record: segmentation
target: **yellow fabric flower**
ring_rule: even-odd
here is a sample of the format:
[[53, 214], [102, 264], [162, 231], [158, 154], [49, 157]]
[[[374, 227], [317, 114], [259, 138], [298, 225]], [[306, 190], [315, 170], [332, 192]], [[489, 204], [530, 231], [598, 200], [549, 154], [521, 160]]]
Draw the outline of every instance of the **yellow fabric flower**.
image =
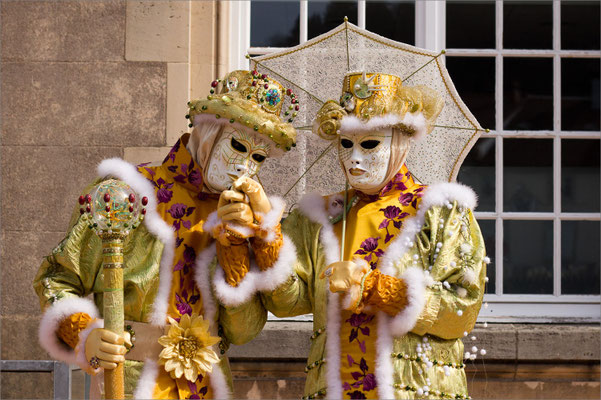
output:
[[181, 318], [179, 323], [170, 317], [168, 317], [171, 326], [167, 335], [160, 337], [158, 342], [164, 347], [159, 356], [159, 364], [164, 365], [165, 371], [169, 372], [171, 377], [175, 379], [185, 376], [188, 381], [194, 382], [201, 373], [212, 372], [213, 363], [219, 362], [219, 358], [211, 346], [219, 342], [220, 338], [211, 336], [209, 330], [209, 322], [196, 314], [189, 315], [185, 314]]

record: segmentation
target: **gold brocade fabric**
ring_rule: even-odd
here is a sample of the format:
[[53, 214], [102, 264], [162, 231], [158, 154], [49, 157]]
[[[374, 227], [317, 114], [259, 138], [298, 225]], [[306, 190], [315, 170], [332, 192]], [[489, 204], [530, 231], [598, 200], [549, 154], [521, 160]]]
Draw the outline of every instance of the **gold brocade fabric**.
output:
[[[209, 214], [217, 209], [217, 196], [202, 193], [202, 173], [194, 163], [183, 142], [178, 140], [161, 166], [140, 165], [138, 170], [151, 181], [155, 189], [158, 213], [173, 228], [176, 245], [171, 277], [171, 293], [169, 299], [168, 315], [177, 318], [185, 313], [202, 313], [203, 300], [193, 278], [196, 258], [212, 241], [208, 234], [202, 231], [202, 224]], [[89, 229], [86, 222], [79, 218], [79, 206], [74, 211], [67, 236], [43, 262], [33, 283], [43, 309], [60, 300], [71, 297], [85, 297], [92, 294], [98, 310], [102, 313], [103, 299], [102, 248], [100, 239]], [[124, 242], [124, 319], [148, 323], [159, 286], [159, 269], [164, 246], [142, 223]], [[230, 343], [242, 344], [252, 339], [263, 327], [267, 316], [258, 299], [253, 299], [243, 306], [235, 308], [217, 307], [214, 324], [218, 322], [225, 350]], [[163, 394], [171, 393], [171, 398], [188, 398], [196, 393], [205, 393], [201, 398], [212, 398], [208, 377], [200, 378], [195, 382], [175, 381], [170, 379], [170, 389], [166, 390], [165, 381], [160, 379]], [[132, 394], [144, 363], [126, 360], [126, 395]], [[231, 384], [228, 362], [221, 353], [222, 363], [213, 367], [222, 369], [227, 381]], [[211, 275], [216, 266], [214, 262], [209, 267]], [[100, 181], [96, 180], [84, 193]]]
[[[393, 336], [393, 353], [389, 355], [392, 359], [394, 392], [397, 399], [430, 398], [454, 398], [468, 395], [463, 362], [463, 345], [460, 339], [465, 331], [471, 331], [475, 323], [484, 292], [485, 266], [483, 259], [485, 255], [483, 238], [471, 210], [463, 208], [456, 201], [448, 204], [431, 206], [425, 213], [424, 221], [412, 247], [393, 263], [399, 277], [409, 265], [429, 271], [434, 282], [426, 288], [425, 297], [426, 306], [412, 331], [402, 336]], [[325, 253], [332, 250], [321, 239], [322, 225], [312, 220], [299, 210], [294, 210], [282, 224], [282, 231], [292, 239], [297, 251], [296, 275], [273, 291], [262, 293], [262, 299], [267, 309], [279, 317], [313, 313], [314, 331], [309, 355], [304, 395], [316, 398], [327, 397], [327, 363], [326, 337], [335, 333], [340, 341], [341, 382], [345, 398], [357, 389], [356, 397], [377, 398], [376, 390], [364, 390], [365, 377], [374, 371], [373, 361], [376, 355], [377, 316], [370, 321], [368, 310], [347, 322], [353, 314], [341, 311], [341, 332], [327, 332], [328, 287], [327, 280], [318, 278], [327, 267]], [[381, 220], [353, 222], [356, 214], [365, 217], [365, 211], [359, 211], [362, 203], [358, 203], [349, 213], [345, 258], [349, 259], [354, 255], [362, 257], [369, 263], [378, 262], [393, 238], [385, 244], [387, 236], [402, 232], [403, 226], [395, 227], [394, 222], [401, 214], [390, 208], [388, 225]], [[399, 210], [415, 194], [416, 186], [401, 188], [395, 196]], [[428, 353], [429, 360], [437, 362], [427, 369], [422, 361], [417, 359], [418, 344], [422, 347], [425, 339], [432, 346]], [[466, 270], [474, 271], [472, 283], [465, 283]], [[428, 395], [419, 395], [417, 391], [427, 385], [430, 390]], [[469, 245], [469, 254], [461, 255], [461, 245]], [[392, 201], [384, 206], [373, 206], [374, 214], [390, 205]], [[340, 238], [341, 222], [337, 222], [334, 228]], [[454, 287], [466, 288], [466, 292], [460, 296]], [[352, 329], [357, 329], [357, 337], [350, 341]], [[366, 368], [361, 369], [361, 357], [365, 358]], [[365, 340], [365, 353], [358, 344]], [[442, 285], [443, 280], [451, 285], [449, 290]], [[353, 367], [348, 367], [351, 362], [347, 355], [353, 356]], [[368, 388], [372, 384], [370, 376], [367, 380]], [[373, 197], [369, 204], [380, 200]], [[382, 234], [370, 236], [374, 231]], [[442, 247], [436, 251], [439, 241]]]
[[[345, 260], [351, 260], [355, 257], [360, 257], [370, 264], [373, 269], [377, 268], [379, 260], [392, 240], [398, 235], [406, 218], [415, 215], [424, 187], [415, 183], [407, 169], [404, 165], [389, 184], [385, 186], [378, 195], [365, 195], [358, 193], [359, 202], [351, 208], [347, 216], [345, 252]], [[347, 311], [341, 311], [341, 328], [340, 332], [341, 354], [341, 378], [344, 390], [344, 398], [377, 398], [377, 382], [374, 374], [376, 350], [377, 329], [376, 308], [358, 313]], [[342, 237], [342, 223], [334, 226], [336, 235], [340, 241]], [[393, 314], [402, 310], [398, 307]]]
[[88, 314], [84, 313], [75, 313], [68, 317], [63, 320], [59, 325], [57, 336], [64, 342], [74, 349], [79, 341], [79, 336], [78, 336], [81, 331], [85, 330], [88, 324], [92, 319]]

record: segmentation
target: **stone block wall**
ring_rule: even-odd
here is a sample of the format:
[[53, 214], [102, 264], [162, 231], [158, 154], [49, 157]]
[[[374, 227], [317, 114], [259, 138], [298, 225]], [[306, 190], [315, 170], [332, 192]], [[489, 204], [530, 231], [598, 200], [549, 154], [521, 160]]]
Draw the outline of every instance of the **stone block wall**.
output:
[[[39, 265], [64, 236], [72, 209], [81, 190], [94, 178], [96, 165], [104, 158], [121, 157], [131, 162], [160, 161], [180, 135], [188, 130], [185, 115], [189, 98], [207, 90], [216, 73], [216, 3], [212, 1], [27, 1], [4, 1], [0, 2], [1, 36], [1, 184], [0, 188], [1, 204], [1, 358], [5, 360], [50, 359], [38, 344], [37, 331], [40, 315], [40, 305], [31, 284]], [[43, 373], [6, 373], [2, 374], [0, 398], [52, 398], [52, 375]], [[196, 22], [192, 34], [190, 23], [192, 19]]]

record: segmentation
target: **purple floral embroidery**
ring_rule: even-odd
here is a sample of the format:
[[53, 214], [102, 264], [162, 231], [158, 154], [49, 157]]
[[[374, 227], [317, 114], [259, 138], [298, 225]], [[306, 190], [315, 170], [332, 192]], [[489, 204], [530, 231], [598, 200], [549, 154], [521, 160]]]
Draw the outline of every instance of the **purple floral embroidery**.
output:
[[[358, 363], [351, 355], [347, 353], [347, 360], [349, 367], [359, 366], [359, 371], [354, 371], [350, 374], [355, 382], [343, 382], [343, 390], [348, 391], [361, 388], [365, 392], [372, 390], [377, 386], [374, 374], [368, 373], [369, 367], [366, 360], [362, 357]], [[370, 329], [367, 325], [374, 319], [375, 315], [370, 315], [363, 313], [353, 314], [344, 322], [351, 324], [352, 328], [349, 337], [349, 343], [357, 340], [361, 353], [366, 354], [366, 340], [360, 340], [359, 335], [370, 336]], [[347, 393], [348, 396], [359, 395], [364, 396], [363, 392], [356, 390], [352, 393]], [[367, 398], [365, 397], [356, 397], [359, 398]]]
[[186, 381], [189, 389], [192, 393], [187, 399], [204, 399], [204, 397], [207, 393], [208, 391], [208, 387], [206, 386], [201, 387], [201, 389], [197, 389], [197, 382], [202, 382], [203, 378], [203, 375], [199, 375], [196, 382], [194, 382]]
[[382, 249], [377, 249], [378, 245], [378, 237], [371, 237], [364, 240], [361, 245], [359, 250], [358, 250], [353, 254], [368, 255], [363, 258], [370, 263], [373, 254], [377, 257], [381, 257], [384, 253]]
[[186, 229], [191, 229], [191, 221], [182, 219], [191, 215], [194, 211], [196, 207], [188, 207], [184, 204], [180, 203], [174, 203], [167, 211], [172, 217], [175, 221], [173, 222], [173, 226], [176, 230], [180, 229], [182, 224]]
[[398, 199], [401, 204], [405, 206], [411, 204], [414, 195], [410, 192], [405, 192], [401, 193]]
[[398, 206], [390, 205], [385, 208], [378, 210], [384, 213], [385, 218], [380, 224], [378, 229], [386, 229], [386, 235], [384, 243], [387, 243], [395, 236], [389, 232], [388, 227], [391, 221], [396, 229], [400, 229], [402, 225], [402, 220], [410, 214], [402, 211]]
[[176, 307], [181, 316], [185, 314], [192, 315], [192, 309], [191, 305], [197, 303], [200, 298], [200, 294], [193, 294], [188, 299], [188, 292], [184, 289], [181, 295], [175, 292], [176, 300]]
[[395, 190], [405, 190], [408, 188], [405, 184], [406, 180], [411, 176], [408, 172], [406, 175], [402, 173], [397, 173], [384, 187], [380, 192], [381, 197], [382, 196], [394, 189]]
[[163, 163], [165, 163], [168, 161], [166, 160], [171, 160], [173, 162], [175, 159], [176, 154], [178, 151], [180, 147], [181, 141], [178, 140], [177, 142], [172, 148], [164, 160]]
[[186, 205], [182, 203], [174, 203], [167, 211], [171, 216], [174, 219], [180, 219], [184, 217], [187, 209]]

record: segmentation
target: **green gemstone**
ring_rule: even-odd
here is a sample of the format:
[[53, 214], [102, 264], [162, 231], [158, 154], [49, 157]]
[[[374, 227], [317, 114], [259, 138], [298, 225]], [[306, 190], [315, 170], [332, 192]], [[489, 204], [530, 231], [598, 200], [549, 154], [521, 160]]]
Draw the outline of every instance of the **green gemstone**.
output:
[[251, 98], [251, 96], [249, 95], [247, 95], [247, 99], [250, 100]]
[[215, 115], [216, 119], [219, 119], [221, 116], [218, 114]]
[[259, 127], [256, 125], [253, 127], [254, 131], [258, 131]]
[[185, 118], [188, 119], [190, 118], [190, 115], [186, 115]]
[[287, 111], [284, 113], [287, 117], [289, 114], [289, 112]]
[[212, 88], [210, 91], [211, 94], [214, 94], [215, 92]]
[[188, 125], [189, 128], [193, 127], [193, 124], [191, 123], [189, 124]]
[[207, 108], [206, 104], [205, 106], [204, 104], [201, 108], [202, 110], [206, 110]]
[[296, 143], [292, 143], [292, 147], [296, 147], [297, 146]]
[[231, 120], [228, 122], [233, 123], [235, 122], [235, 119], [231, 118], [233, 119], [229, 119]]

